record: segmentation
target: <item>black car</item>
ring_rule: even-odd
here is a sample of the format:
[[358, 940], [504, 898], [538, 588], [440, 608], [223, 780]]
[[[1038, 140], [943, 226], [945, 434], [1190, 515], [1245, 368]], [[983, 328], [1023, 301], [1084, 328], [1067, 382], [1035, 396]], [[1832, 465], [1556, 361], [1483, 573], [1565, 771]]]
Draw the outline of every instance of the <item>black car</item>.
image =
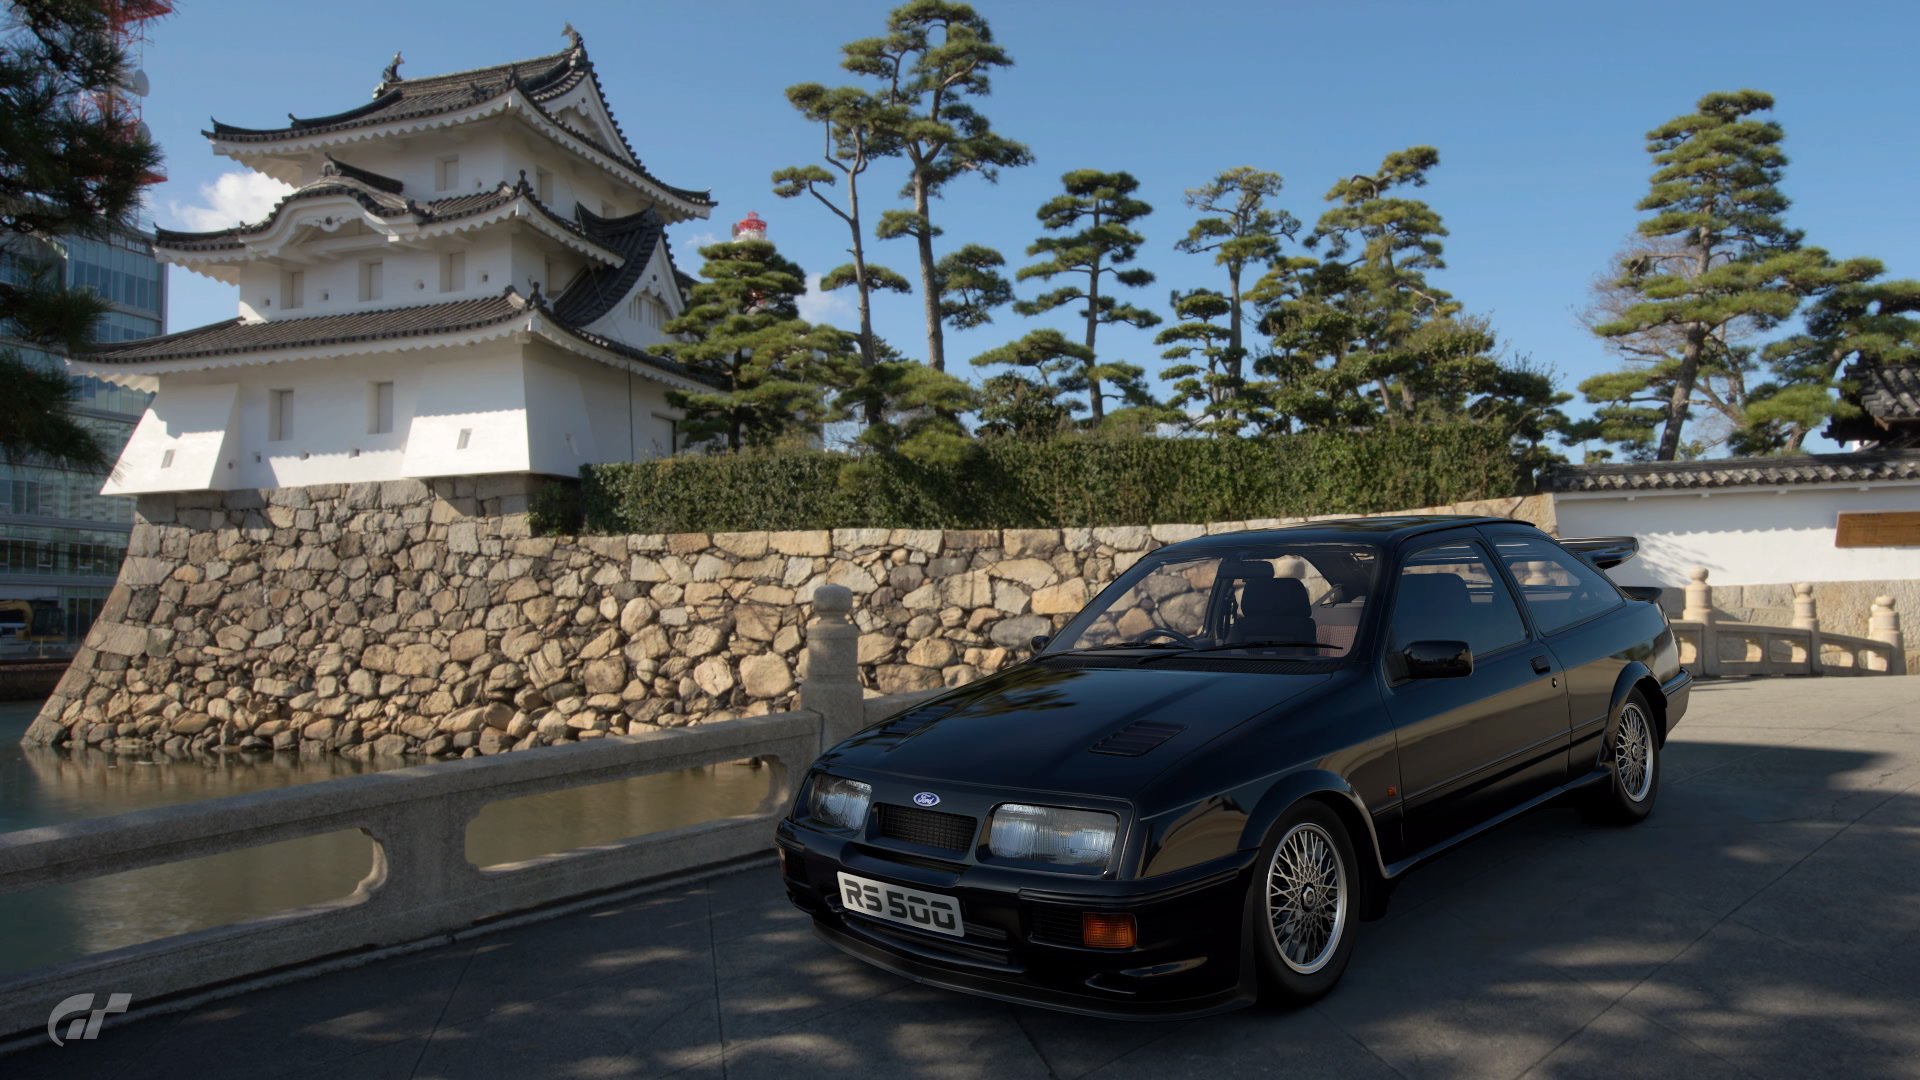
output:
[[1557, 542], [1531, 525], [1491, 518], [1395, 516], [1210, 536], [1163, 547], [1135, 563], [1025, 663], [919, 704], [836, 745], [817, 760], [776, 834], [786, 890], [827, 941], [874, 965], [939, 987], [1088, 1014], [1184, 1017], [1246, 1005], [1262, 992], [1301, 1001], [1326, 993], [1344, 972], [1360, 921], [1379, 916], [1396, 881], [1411, 868], [1527, 810], [1568, 795], [1603, 820], [1629, 824], [1648, 815], [1658, 794], [1660, 745], [1684, 713], [1691, 681], [1660, 608], [1615, 586], [1601, 570], [1634, 553], [1632, 539]]

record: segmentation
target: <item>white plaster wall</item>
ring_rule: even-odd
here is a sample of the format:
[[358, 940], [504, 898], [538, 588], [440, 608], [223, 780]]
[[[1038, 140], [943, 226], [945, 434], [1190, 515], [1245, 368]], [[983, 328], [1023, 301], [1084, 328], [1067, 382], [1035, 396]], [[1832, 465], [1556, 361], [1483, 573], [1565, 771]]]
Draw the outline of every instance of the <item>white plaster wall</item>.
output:
[[162, 409], [157, 412], [158, 398], [146, 409], [100, 493], [110, 495], [182, 490], [224, 489], [230, 486], [226, 466], [228, 441], [236, 422], [240, 385], [230, 381], [176, 387]]
[[575, 356], [565, 356], [565, 360], [577, 366], [600, 462], [650, 459], [672, 454], [673, 418], [680, 414], [667, 403], [665, 386], [656, 381]]
[[1689, 567], [1706, 566], [1714, 585], [1770, 584], [1785, 581], [1839, 582], [1920, 578], [1920, 547], [1842, 549], [1834, 546], [1834, 532], [1839, 511], [1920, 510], [1920, 484], [1876, 484], [1851, 487], [1803, 485], [1774, 490], [1714, 492], [1591, 498], [1564, 494], [1554, 497], [1558, 531], [1562, 538], [1628, 534], [1641, 539], [1641, 554], [1610, 574], [1624, 585], [1685, 586]]
[[[405, 452], [395, 475], [415, 478], [528, 471], [530, 463], [526, 384], [520, 345], [494, 344], [482, 348], [450, 350], [419, 369], [414, 382], [418, 388], [405, 425]], [[468, 431], [467, 447], [460, 448], [460, 432]]]

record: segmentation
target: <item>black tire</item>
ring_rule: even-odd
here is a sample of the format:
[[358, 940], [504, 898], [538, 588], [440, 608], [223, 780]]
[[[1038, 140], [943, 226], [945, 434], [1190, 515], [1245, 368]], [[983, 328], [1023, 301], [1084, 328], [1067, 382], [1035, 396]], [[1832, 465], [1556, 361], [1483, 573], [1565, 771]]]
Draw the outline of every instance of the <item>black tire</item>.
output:
[[[1635, 824], [1650, 816], [1658, 795], [1660, 778], [1660, 731], [1656, 713], [1643, 693], [1635, 689], [1623, 704], [1603, 752], [1603, 760], [1608, 771], [1608, 780], [1596, 788], [1584, 807], [1591, 819], [1601, 823], [1622, 826]], [[1643, 762], [1644, 774], [1635, 768], [1636, 762]]]
[[[1265, 999], [1278, 1003], [1303, 1004], [1323, 996], [1339, 981], [1351, 957], [1356, 931], [1365, 907], [1365, 890], [1349, 833], [1337, 813], [1322, 803], [1306, 799], [1290, 808], [1273, 827], [1262, 847], [1248, 895], [1246, 924]], [[1298, 910], [1303, 899], [1313, 920], [1296, 933], [1282, 936], [1286, 909]], [[1318, 877], [1318, 884], [1299, 885], [1301, 868]], [[1338, 894], [1329, 901], [1325, 887], [1328, 882], [1334, 883]], [[1330, 931], [1330, 944], [1319, 936], [1323, 927]], [[1269, 892], [1273, 887], [1283, 890], [1279, 896]], [[1276, 914], [1276, 904], [1287, 905]]]

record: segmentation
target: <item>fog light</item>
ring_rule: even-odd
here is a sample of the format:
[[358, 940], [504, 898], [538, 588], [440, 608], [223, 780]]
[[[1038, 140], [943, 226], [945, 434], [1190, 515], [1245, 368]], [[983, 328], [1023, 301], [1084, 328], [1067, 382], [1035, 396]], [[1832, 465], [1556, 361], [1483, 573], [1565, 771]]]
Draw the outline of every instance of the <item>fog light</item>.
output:
[[1134, 916], [1129, 913], [1082, 912], [1082, 945], [1097, 948], [1125, 949], [1134, 947], [1136, 943], [1136, 926]]

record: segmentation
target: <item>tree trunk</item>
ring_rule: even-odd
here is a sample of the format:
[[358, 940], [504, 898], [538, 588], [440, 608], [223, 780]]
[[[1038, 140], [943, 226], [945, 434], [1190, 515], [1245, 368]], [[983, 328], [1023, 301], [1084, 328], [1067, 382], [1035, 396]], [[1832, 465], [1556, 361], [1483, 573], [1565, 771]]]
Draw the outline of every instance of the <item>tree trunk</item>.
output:
[[[851, 252], [855, 269], [860, 332], [859, 344], [863, 370], [871, 370], [877, 363], [871, 316], [871, 288], [867, 279], [857, 186], [857, 173], [848, 173], [849, 222], [852, 238]], [[884, 402], [876, 396], [869, 399], [865, 405], [864, 420], [868, 428], [884, 423]]]
[[943, 330], [940, 313], [940, 296], [935, 265], [927, 183], [923, 173], [916, 171], [913, 180], [914, 208], [920, 219], [920, 233], [917, 237], [928, 345], [927, 364], [937, 371], [945, 371]]
[[[1243, 340], [1241, 296], [1241, 265], [1232, 262], [1229, 266], [1230, 294], [1229, 323], [1229, 351], [1226, 364], [1229, 388], [1236, 394], [1243, 378]], [[1223, 413], [1230, 420], [1238, 422], [1237, 409], [1229, 407]]]
[[[1095, 349], [1098, 320], [1098, 312], [1100, 260], [1096, 255], [1089, 272], [1089, 286], [1087, 292], [1087, 324], [1083, 342], [1090, 355], [1087, 364], [1092, 426], [1097, 428], [1104, 419], [1101, 384], [1091, 370], [1097, 362]], [[1092, 218], [1095, 228], [1099, 226], [1099, 216], [1096, 211]]]
[[1689, 324], [1680, 366], [1667, 402], [1667, 415], [1656, 453], [1656, 461], [1673, 461], [1677, 456], [1683, 426], [1688, 418], [1688, 404], [1697, 378], [1706, 329], [1699, 323]]

